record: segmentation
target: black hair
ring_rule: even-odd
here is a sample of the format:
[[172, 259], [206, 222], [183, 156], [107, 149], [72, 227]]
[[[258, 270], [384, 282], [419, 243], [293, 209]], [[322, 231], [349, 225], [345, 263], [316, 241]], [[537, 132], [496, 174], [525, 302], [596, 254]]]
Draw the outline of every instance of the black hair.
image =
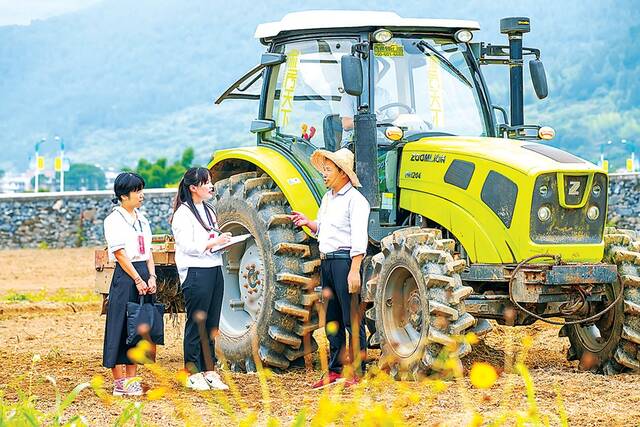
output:
[[145, 186], [145, 182], [143, 178], [139, 175], [135, 173], [129, 172], [124, 172], [119, 174], [116, 178], [114, 182], [114, 188], [115, 198], [111, 199], [113, 203], [116, 204], [122, 200], [122, 196], [125, 196], [132, 192], [136, 192], [142, 190]]
[[[191, 185], [199, 186], [205, 184], [210, 181], [211, 177], [210, 172], [207, 168], [201, 167], [192, 167], [186, 171], [178, 186], [178, 190], [175, 201], [173, 213], [174, 214], [181, 205], [184, 204], [188, 207], [205, 230], [211, 231], [212, 227], [204, 222], [195, 206], [190, 189]], [[215, 211], [211, 205], [205, 202], [203, 202], [204, 209], [209, 221], [213, 223], [209, 213], [212, 213], [215, 215]], [[172, 216], [170, 223], [173, 219], [173, 215]]]

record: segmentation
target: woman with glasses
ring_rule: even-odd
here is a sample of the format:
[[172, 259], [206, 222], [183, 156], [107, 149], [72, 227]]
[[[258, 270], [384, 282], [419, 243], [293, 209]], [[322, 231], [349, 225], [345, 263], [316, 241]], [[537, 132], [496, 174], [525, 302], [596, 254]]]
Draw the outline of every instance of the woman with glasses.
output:
[[[215, 210], [208, 202], [212, 197], [213, 190], [209, 170], [200, 166], [187, 170], [180, 182], [171, 221], [176, 247], [175, 259], [185, 301], [186, 319], [184, 338], [184, 355], [185, 367], [191, 374], [187, 380], [186, 386], [194, 390], [225, 390], [229, 388], [214, 370], [216, 360], [213, 334], [217, 334], [223, 298], [224, 283], [221, 269], [223, 261], [221, 253], [214, 248], [230, 241], [231, 233], [221, 233], [217, 226]], [[199, 324], [204, 324], [206, 333], [200, 336]]]

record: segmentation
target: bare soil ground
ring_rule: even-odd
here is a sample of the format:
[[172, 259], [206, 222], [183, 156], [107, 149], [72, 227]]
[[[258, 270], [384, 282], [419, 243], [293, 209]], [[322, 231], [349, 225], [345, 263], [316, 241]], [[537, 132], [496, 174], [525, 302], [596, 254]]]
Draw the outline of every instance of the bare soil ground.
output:
[[[557, 338], [557, 328], [541, 324], [525, 328], [495, 328], [465, 361], [467, 366], [473, 361], [487, 361], [502, 371], [498, 382], [488, 391], [476, 390], [466, 380], [446, 382], [446, 390], [436, 393], [426, 383], [390, 382], [383, 385], [373, 382], [342, 391], [334, 389], [326, 393], [310, 390], [308, 385], [319, 377], [318, 370], [301, 370], [268, 377], [264, 388], [257, 374], [228, 374], [235, 393], [191, 393], [172, 382], [165, 397], [152, 401], [142, 398], [145, 424], [166, 426], [186, 424], [180, 413], [188, 414], [190, 424], [236, 425], [253, 410], [258, 424], [266, 424], [269, 417], [275, 417], [286, 425], [292, 424], [297, 414], [304, 408], [307, 420], [319, 412], [326, 413], [327, 407], [321, 407], [323, 398], [351, 402], [351, 410], [364, 411], [382, 403], [385, 407], [397, 409], [401, 421], [410, 425], [467, 425], [474, 410], [489, 421], [511, 409], [524, 410], [528, 408], [525, 386], [520, 376], [502, 370], [506, 360], [513, 358], [521, 346], [522, 338], [529, 335], [534, 342], [526, 358], [535, 386], [537, 407], [555, 426], [560, 420], [556, 390], [560, 391], [570, 425], [585, 426], [640, 425], [640, 376], [627, 374], [609, 377], [579, 371], [575, 362], [567, 362], [564, 355], [568, 344], [565, 338]], [[102, 340], [104, 320], [98, 313], [99, 305], [95, 303], [77, 304], [75, 308], [62, 304], [46, 310], [46, 304], [3, 303], [4, 311], [0, 313], [0, 392], [9, 400], [16, 399], [15, 386], [27, 391], [29, 384], [29, 373], [34, 353], [43, 357], [32, 371], [32, 390], [38, 397], [38, 407], [46, 411], [55, 405], [55, 389], [44, 377], [53, 376], [63, 394], [98, 374], [105, 376], [107, 388], [111, 385], [109, 372], [101, 366]], [[93, 251], [89, 249], [41, 250], [0, 251], [0, 296], [9, 291], [32, 291], [44, 288], [51, 292], [61, 288], [90, 292], [93, 280]], [[68, 414], [84, 414], [92, 425], [112, 425], [122, 410], [122, 401], [104, 402], [90, 390], [84, 390], [69, 410]], [[167, 320], [166, 345], [158, 350], [158, 364], [171, 378], [182, 365], [182, 317], [175, 324]], [[142, 368], [141, 373], [147, 386], [156, 388], [165, 377], [152, 374], [149, 368]], [[506, 425], [516, 424], [512, 416]]]

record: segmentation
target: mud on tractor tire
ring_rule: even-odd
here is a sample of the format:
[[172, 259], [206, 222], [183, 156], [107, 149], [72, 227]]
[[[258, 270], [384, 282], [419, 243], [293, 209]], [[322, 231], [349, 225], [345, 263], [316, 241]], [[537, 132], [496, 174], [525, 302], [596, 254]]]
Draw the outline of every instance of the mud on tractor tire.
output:
[[471, 351], [470, 345], [463, 342], [457, 346], [454, 336], [463, 335], [476, 324], [475, 318], [465, 311], [464, 299], [473, 291], [471, 287], [463, 286], [459, 273], [465, 266], [464, 260], [454, 260], [451, 254], [455, 244], [454, 240], [442, 238], [441, 230], [412, 227], [394, 232], [381, 241], [382, 252], [372, 258], [374, 273], [372, 281], [376, 284], [375, 309], [375, 320], [381, 348], [381, 365], [389, 367], [390, 373], [396, 379], [417, 380], [433, 371], [434, 364], [444, 348], [455, 349], [457, 356], [462, 357]]
[[[640, 370], [639, 350], [640, 342], [640, 244], [634, 231], [607, 228], [604, 235], [605, 247], [604, 262], [617, 265], [619, 276], [624, 286], [624, 294], [618, 305], [589, 326], [575, 325], [564, 325], [559, 336], [568, 336], [570, 343], [570, 347], [567, 353], [568, 360], [579, 360], [581, 369], [589, 370], [606, 374], [614, 374], [623, 372]], [[612, 303], [619, 294], [621, 284], [617, 283], [609, 288], [606, 304]]]
[[247, 172], [231, 176], [215, 184], [217, 198], [214, 203], [221, 230], [235, 235], [249, 233], [253, 236], [243, 243], [231, 246], [224, 255], [223, 273], [225, 282], [224, 299], [220, 322], [219, 350], [234, 371], [256, 371], [255, 355], [266, 366], [283, 370], [289, 368], [291, 363], [316, 350], [317, 345], [312, 336], [312, 332], [319, 327], [319, 319], [314, 307], [319, 296], [313, 291], [319, 281], [317, 271], [319, 264], [317, 248], [304, 232], [295, 228], [287, 216], [290, 210], [287, 199], [268, 175], [258, 176], [257, 172]]

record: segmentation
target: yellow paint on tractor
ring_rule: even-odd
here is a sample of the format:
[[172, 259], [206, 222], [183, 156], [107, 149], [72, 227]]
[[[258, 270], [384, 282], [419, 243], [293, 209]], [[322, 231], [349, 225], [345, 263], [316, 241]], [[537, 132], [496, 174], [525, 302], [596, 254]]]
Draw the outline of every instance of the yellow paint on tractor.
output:
[[[560, 255], [565, 262], [601, 262], [605, 244], [535, 244], [529, 236], [532, 194], [535, 181], [540, 174], [551, 172], [561, 174], [580, 173], [589, 175], [589, 186], [594, 172], [605, 172], [600, 168], [587, 162], [579, 163], [561, 163], [521, 147], [528, 142], [495, 138], [446, 137], [426, 138], [406, 144], [403, 150], [398, 173], [400, 191], [399, 202], [400, 207], [434, 221], [451, 232], [462, 245], [473, 263], [515, 263], [536, 254]], [[255, 165], [273, 178], [288, 200], [293, 210], [299, 211], [312, 218], [316, 217], [318, 205], [302, 176], [286, 157], [270, 148], [258, 146], [218, 151], [209, 165], [210, 169], [223, 162], [233, 160], [243, 160]], [[483, 184], [490, 171], [496, 171], [512, 180], [518, 186], [518, 195], [511, 225], [508, 229], [494, 212], [482, 201], [481, 194]], [[475, 170], [469, 186], [466, 190], [444, 182], [444, 175], [451, 162], [456, 159], [475, 163]]]
[[256, 166], [269, 175], [274, 181], [290, 203], [292, 210], [298, 211], [303, 213], [311, 218], [315, 218], [317, 211], [319, 207], [316, 201], [300, 173], [286, 157], [272, 149], [261, 146], [253, 146], [216, 151], [214, 158], [208, 165], [209, 170], [222, 163], [234, 160], [242, 160], [250, 163]]
[[[560, 163], [548, 157], [523, 148], [525, 141], [490, 138], [447, 137], [426, 138], [405, 145], [399, 169], [400, 207], [428, 218], [446, 228], [460, 241], [473, 263], [509, 263], [518, 262], [532, 255], [544, 253], [558, 255], [566, 262], [600, 262], [604, 249], [603, 242], [595, 244], [537, 244], [532, 242], [529, 235], [532, 196], [536, 177], [544, 173], [574, 173], [589, 174], [589, 185], [595, 172], [605, 172], [600, 168], [587, 162], [579, 163]], [[495, 171], [507, 177], [517, 185], [518, 193], [511, 226], [507, 228], [494, 212], [482, 201], [481, 194], [483, 184], [490, 171]], [[473, 178], [466, 190], [444, 182], [444, 174], [454, 159], [475, 163]]]

